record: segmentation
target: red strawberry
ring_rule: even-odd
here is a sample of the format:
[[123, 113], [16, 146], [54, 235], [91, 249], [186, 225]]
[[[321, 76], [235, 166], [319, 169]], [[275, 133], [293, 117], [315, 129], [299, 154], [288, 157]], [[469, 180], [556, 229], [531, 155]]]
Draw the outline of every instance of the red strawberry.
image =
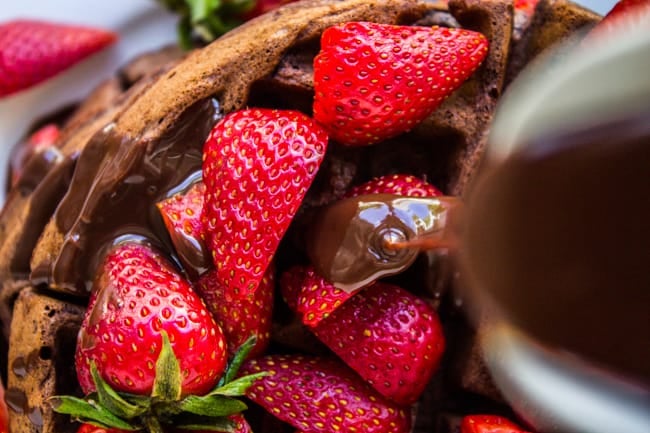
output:
[[535, 8], [539, 0], [514, 0], [514, 7], [516, 12], [521, 12], [529, 16], [533, 14]]
[[117, 39], [117, 35], [111, 32], [92, 28], [51, 23], [41, 21], [15, 20], [0, 25], [0, 92], [0, 96], [12, 94], [41, 82], [57, 74], [109, 45]]
[[205, 186], [202, 182], [196, 182], [188, 189], [158, 203], [157, 207], [162, 217], [176, 251], [186, 270], [194, 280], [212, 266], [210, 257], [205, 246], [204, 234], [205, 232], [201, 216], [204, 202]]
[[209, 313], [202, 301], [192, 290], [189, 283], [181, 277], [166, 259], [146, 245], [133, 243], [126, 243], [117, 246], [105, 257], [94, 285], [90, 303], [78, 337], [76, 356], [77, 375], [82, 388], [87, 394], [95, 389], [90, 370], [90, 362], [94, 361], [101, 376], [114, 390], [136, 394], [150, 395], [155, 377], [155, 365], [162, 346], [161, 332], [166, 331], [183, 373], [181, 387], [182, 395], [206, 393], [214, 387], [224, 370], [226, 362], [226, 344], [221, 330]]
[[128, 431], [114, 428], [106, 428], [87, 423], [83, 423], [76, 432], [79, 433], [128, 433]]
[[434, 197], [441, 196], [442, 192], [434, 186], [426, 182], [415, 176], [404, 174], [395, 174], [378, 177], [364, 184], [360, 185], [354, 187], [346, 193], [345, 197], [354, 197], [367, 194], [392, 194], [413, 197]]
[[355, 292], [347, 292], [335, 287], [314, 271], [313, 267], [307, 267], [295, 266], [284, 273], [280, 281], [282, 292], [287, 303], [301, 318], [304, 324], [313, 327], [352, 296]]
[[[230, 417], [230, 418], [235, 424], [234, 428], [233, 433], [252, 433], [252, 429], [242, 414], [237, 414]], [[199, 432], [195, 431], [189, 431], [188, 429], [187, 433], [208, 433], [208, 431]]]
[[650, 31], [650, 0], [622, 0], [617, 3], [603, 19], [588, 35], [586, 40], [590, 40], [595, 37], [610, 37], [615, 31], [623, 32], [635, 28], [646, 28]]
[[9, 433], [9, 421], [6, 402], [4, 396], [5, 392], [4, 387], [0, 380], [0, 433]]
[[255, 346], [248, 356], [252, 358], [262, 354], [269, 345], [275, 284], [274, 267], [272, 263], [268, 268], [252, 298], [226, 299], [226, 290], [217, 279], [214, 270], [210, 271], [199, 279], [196, 285], [197, 290], [227, 337], [229, 355], [232, 356], [243, 343], [253, 336], [257, 338]]
[[375, 143], [410, 130], [439, 106], [442, 101], [465, 81], [478, 67], [486, 55], [488, 43], [483, 35], [468, 30], [434, 27], [397, 26], [362, 22], [350, 22], [325, 29], [321, 41], [321, 50], [314, 60], [314, 82], [315, 98], [313, 108], [314, 118], [324, 126], [332, 138], [344, 144], [353, 145], [366, 145]]
[[470, 415], [464, 417], [461, 423], [461, 433], [526, 433], [524, 430], [504, 417], [493, 415]]
[[213, 257], [217, 278], [227, 290], [226, 297], [230, 299], [253, 296], [280, 242], [318, 170], [325, 153], [327, 142], [327, 134], [308, 117], [296, 111], [261, 109], [247, 109], [226, 115], [213, 129], [204, 147], [203, 179], [206, 186], [205, 205], [202, 217], [207, 231], [206, 240]]
[[38, 129], [29, 136], [26, 141], [19, 143], [17, 147], [13, 149], [10, 161], [10, 165], [12, 184], [13, 186], [20, 176], [23, 168], [25, 164], [32, 155], [46, 148], [55, 144], [60, 135], [60, 128], [55, 124], [46, 124]]
[[305, 432], [314, 433], [349, 432], [378, 433], [410, 433], [410, 417], [407, 410], [384, 399], [343, 364], [333, 360], [286, 355], [274, 355], [250, 361], [241, 369], [247, 373], [267, 372], [271, 374], [258, 380], [247, 391], [248, 397], [278, 418]]
[[253, 7], [247, 12], [242, 15], [243, 20], [248, 20], [271, 11], [283, 5], [291, 3], [297, 0], [255, 0], [253, 3]]
[[378, 282], [360, 291], [312, 328], [314, 334], [381, 394], [399, 404], [407, 405], [415, 402], [423, 391], [438, 366], [445, 344], [441, 325], [434, 309], [416, 296], [396, 286], [382, 282]]

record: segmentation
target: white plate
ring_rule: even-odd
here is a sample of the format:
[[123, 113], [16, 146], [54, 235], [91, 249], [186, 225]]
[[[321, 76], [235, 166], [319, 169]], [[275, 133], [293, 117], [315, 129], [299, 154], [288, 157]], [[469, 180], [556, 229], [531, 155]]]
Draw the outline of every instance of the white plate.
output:
[[[119, 33], [121, 39], [116, 45], [50, 80], [29, 90], [8, 98], [0, 99], [0, 165], [0, 186], [6, 177], [6, 160], [11, 146], [24, 135], [29, 126], [34, 120], [67, 104], [79, 100], [98, 84], [112, 74], [118, 67], [137, 54], [160, 47], [176, 39], [175, 26], [176, 18], [162, 9], [152, 0], [112, 0], [107, 2], [80, 0], [30, 0], [12, 1], [4, 0], [0, 12], [0, 22], [18, 18], [38, 18], [53, 21], [102, 27]], [[579, 2], [602, 14], [610, 9], [615, 0], [586, 0]], [[0, 188], [0, 205], [4, 200], [4, 188]]]
[[155, 49], [175, 41], [176, 37], [175, 29], [176, 17], [160, 8], [153, 0], [111, 0], [107, 2], [79, 0], [23, 0], [19, 1], [3, 1], [0, 10], [0, 22], [18, 18], [42, 19], [57, 22], [85, 25], [116, 31], [120, 37], [118, 43], [50, 80], [30, 89], [7, 98], [0, 99], [0, 203], [4, 202], [4, 180], [6, 176], [6, 161], [11, 146], [21, 138], [34, 120], [61, 107], [80, 100], [102, 81], [112, 75], [120, 66], [139, 53]]

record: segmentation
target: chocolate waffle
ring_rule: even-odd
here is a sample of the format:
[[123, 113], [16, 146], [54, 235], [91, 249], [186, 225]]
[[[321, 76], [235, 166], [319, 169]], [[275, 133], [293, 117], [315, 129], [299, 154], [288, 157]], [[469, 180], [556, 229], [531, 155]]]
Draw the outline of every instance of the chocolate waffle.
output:
[[[309, 216], [308, 210], [338, 200], [349, 187], [380, 175], [408, 172], [427, 179], [449, 194], [462, 196], [481, 160], [492, 115], [506, 84], [533, 58], [571, 33], [594, 24], [600, 17], [569, 2], [541, 0], [531, 22], [516, 24], [511, 0], [450, 0], [449, 5], [413, 0], [307, 0], [292, 4], [248, 22], [209, 45], [185, 55], [171, 49], [139, 60], [124, 68], [119, 76], [103, 84], [67, 118], [57, 145], [35, 154], [25, 165], [21, 177], [11, 189], [0, 219], [0, 313], [8, 355], [2, 365], [6, 378], [12, 433], [66, 433], [77, 429], [65, 416], [54, 414], [45, 400], [52, 394], [78, 392], [73, 370], [74, 343], [97, 262], [107, 247], [120, 237], [148, 237], [172, 257], [175, 253], [153, 205], [188, 180], [200, 175], [202, 146], [213, 124], [224, 114], [250, 105], [297, 109], [310, 114], [313, 97], [312, 63], [324, 28], [351, 20], [398, 24], [437, 24], [481, 31], [491, 41], [488, 56], [477, 72], [423, 123], [410, 132], [371, 147], [351, 149], [332, 143], [320, 172], [303, 203], [296, 225]], [[399, 281], [437, 305], [452, 344], [442, 366], [419, 405], [414, 431], [420, 433], [447, 432], [460, 415], [480, 409], [509, 414], [486, 370], [473, 331], [454, 301], [449, 280], [430, 270], [430, 263], [420, 259]], [[273, 345], [317, 353], [323, 350], [290, 319], [277, 315]], [[295, 260], [300, 251], [287, 240], [278, 253], [279, 269]], [[261, 432], [283, 431], [281, 423], [259, 428]]]

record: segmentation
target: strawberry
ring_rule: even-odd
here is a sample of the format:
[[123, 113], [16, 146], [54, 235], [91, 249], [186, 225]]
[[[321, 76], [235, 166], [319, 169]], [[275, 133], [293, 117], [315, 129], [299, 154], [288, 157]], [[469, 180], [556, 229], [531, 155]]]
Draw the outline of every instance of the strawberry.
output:
[[195, 279], [206, 271], [212, 264], [205, 245], [204, 235], [205, 231], [201, 217], [204, 201], [205, 185], [199, 181], [190, 186], [186, 191], [180, 192], [156, 204], [177, 253], [186, 270]]
[[125, 243], [116, 247], [107, 254], [93, 287], [93, 293], [78, 338], [76, 357], [77, 375], [82, 388], [87, 394], [95, 390], [90, 368], [91, 361], [95, 363], [104, 380], [117, 391], [146, 395], [151, 393], [155, 377], [154, 367], [161, 349], [161, 334], [164, 330], [169, 337], [174, 353], [178, 357], [183, 377], [181, 385], [182, 395], [195, 394], [204, 394], [214, 387], [224, 370], [226, 361], [226, 343], [222, 332], [209, 313], [201, 299], [193, 292], [189, 283], [182, 278], [166, 259], [145, 244]]
[[314, 82], [315, 98], [313, 106], [314, 118], [323, 125], [333, 139], [347, 145], [369, 145], [403, 133], [413, 128], [434, 110], [477, 69], [487, 53], [488, 43], [486, 38], [479, 33], [461, 29], [434, 27], [399, 26], [360, 22], [350, 22], [325, 29], [321, 39], [321, 50], [314, 60]]
[[19, 143], [17, 147], [13, 149], [10, 161], [10, 168], [12, 185], [15, 185], [22, 172], [23, 167], [32, 155], [48, 147], [55, 145], [60, 135], [60, 128], [55, 124], [51, 123], [43, 126], [35, 131], [23, 142]]
[[232, 357], [236, 350], [247, 340], [252, 336], [256, 337], [256, 343], [249, 356], [254, 357], [261, 355], [268, 346], [270, 339], [271, 324], [275, 284], [274, 267], [272, 263], [268, 268], [252, 298], [244, 298], [230, 299], [226, 298], [226, 288], [219, 283], [213, 270], [202, 276], [196, 284], [197, 290], [216, 320], [223, 330], [227, 340], [229, 353]]
[[8, 95], [30, 87], [56, 75], [87, 57], [101, 50], [115, 41], [118, 36], [114, 33], [92, 28], [29, 20], [17, 20], [0, 24], [0, 92], [0, 96]]
[[283, 296], [291, 309], [298, 313], [305, 325], [313, 327], [339, 307], [356, 292], [349, 293], [334, 286], [316, 273], [312, 267], [295, 266], [284, 273], [280, 281]]
[[415, 402], [436, 370], [443, 352], [445, 343], [441, 325], [436, 313], [432, 307], [416, 296], [397, 286], [378, 281], [349, 299], [327, 317], [323, 318], [311, 331], [381, 394], [401, 405], [407, 405]]
[[537, 4], [540, 0], [514, 0], [514, 6], [515, 12], [519, 12], [523, 13], [528, 16], [530, 16], [533, 14]]
[[270, 374], [258, 380], [248, 389], [246, 395], [276, 417], [290, 424], [301, 431], [312, 433], [351, 432], [378, 433], [410, 433], [410, 415], [407, 410], [388, 401], [378, 394], [347, 367], [336, 360], [290, 355], [273, 355], [250, 361], [242, 367], [242, 371], [249, 373], [265, 372]]
[[650, 30], [650, 0], [622, 0], [617, 2], [600, 23], [595, 26], [584, 40], [589, 40], [600, 37], [606, 38], [618, 31], [623, 32], [628, 31], [632, 28], [645, 28]]
[[253, 18], [271, 11], [283, 5], [291, 3], [297, 0], [254, 0], [252, 8], [240, 16], [245, 20], [249, 20]]
[[100, 427], [89, 423], [82, 423], [76, 433], [126, 433], [129, 431], [120, 429]]
[[434, 186], [426, 182], [415, 176], [403, 174], [396, 174], [378, 177], [364, 184], [356, 186], [351, 189], [346, 193], [345, 197], [355, 197], [360, 195], [373, 194], [391, 194], [412, 197], [434, 197], [441, 196], [442, 192]]
[[461, 429], [460, 433], [526, 433], [524, 430], [504, 417], [493, 415], [469, 415], [464, 417], [461, 423]]
[[5, 393], [4, 386], [0, 380], [0, 433], [9, 433], [9, 421], [6, 401], [5, 400]]
[[232, 299], [253, 296], [281, 240], [314, 178], [323, 159], [327, 144], [327, 136], [323, 129], [302, 113], [286, 110], [248, 109], [228, 114], [214, 127], [204, 147], [203, 180], [206, 186], [205, 203], [202, 217], [206, 230], [206, 240], [216, 267], [215, 274], [221, 285], [227, 288], [226, 299]]

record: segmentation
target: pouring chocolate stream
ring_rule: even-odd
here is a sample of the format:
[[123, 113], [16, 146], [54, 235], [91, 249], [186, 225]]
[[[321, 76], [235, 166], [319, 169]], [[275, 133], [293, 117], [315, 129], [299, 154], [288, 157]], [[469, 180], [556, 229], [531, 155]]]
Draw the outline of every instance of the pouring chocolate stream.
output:
[[454, 243], [449, 220], [462, 206], [459, 197], [434, 197], [420, 198], [386, 194], [367, 194], [338, 201], [319, 213], [308, 237], [307, 246], [308, 255], [317, 271], [337, 287], [348, 292], [353, 292], [379, 278], [400, 273], [412, 264], [421, 249], [450, 248]]

